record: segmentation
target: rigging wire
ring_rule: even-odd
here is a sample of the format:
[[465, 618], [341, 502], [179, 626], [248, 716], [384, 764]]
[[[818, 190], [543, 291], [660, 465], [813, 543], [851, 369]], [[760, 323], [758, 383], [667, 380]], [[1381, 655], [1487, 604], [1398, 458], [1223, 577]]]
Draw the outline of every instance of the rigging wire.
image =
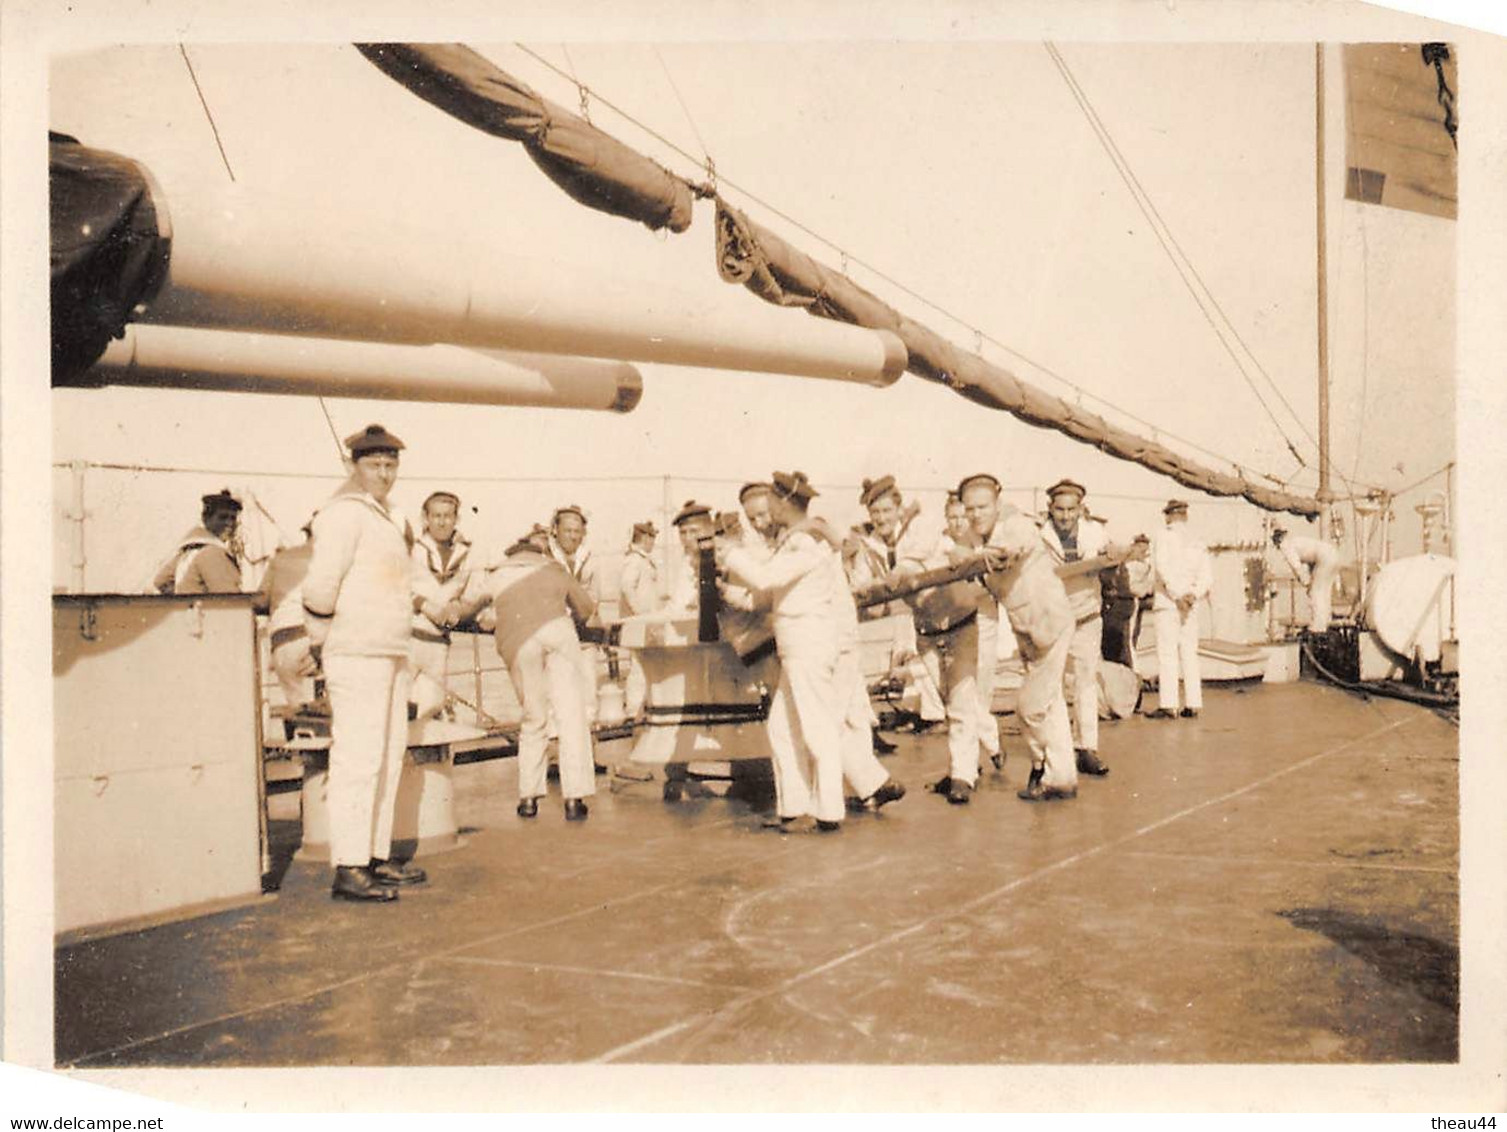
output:
[[1456, 461], [1452, 460], [1441, 467], [1404, 488], [1389, 493], [1395, 498], [1406, 494], [1435, 478], [1453, 469], [1456, 465]]
[[1088, 97], [1054, 43], [1046, 42], [1044, 47], [1068, 89], [1131, 196], [1200, 312], [1284, 440], [1292, 447], [1287, 432], [1248, 373], [1243, 363], [1209, 310], [1211, 304], [1228, 324], [1228, 319], [1210, 292], [1208, 302], [1195, 286], [1190, 273], [1207, 292], [1207, 287], [1166, 223]]
[[230, 164], [224, 145], [203, 91], [195, 72], [184, 43], [180, 41], [178, 45], [193, 85], [209, 124], [221, 157], [231, 181], [235, 183], [236, 179]]
[[[1282, 436], [1289, 450], [1300, 463], [1306, 463], [1254, 384], [1241, 361], [1211, 317], [1204, 303], [1205, 298], [1292, 418], [1308, 441], [1317, 448], [1317, 439], [1283, 393], [1216, 298], [1196, 266], [1177, 240], [1170, 227], [1129, 163], [1055, 44], [1048, 42], [1045, 47], [1121, 176], [1171, 262], [1225, 349]], [[1355, 485], [1336, 467], [1331, 457], [1328, 468], [1353, 492]], [[1183, 264], [1203, 291], [1202, 299], [1184, 273]]]
[[[295, 472], [271, 470], [265, 468], [249, 469], [206, 468], [108, 462], [83, 461], [86, 468], [137, 473], [161, 473], [235, 477], [287, 479], [339, 479], [341, 474], [325, 472]], [[405, 482], [425, 482], [433, 480], [485, 483], [585, 483], [662, 482], [666, 477], [661, 475], [543, 476], [491, 475], [453, 475], [447, 472], [442, 475], [404, 475]], [[72, 462], [54, 461], [52, 467], [61, 471], [73, 467]], [[690, 481], [697, 477], [678, 476], [672, 478]]]
[[[1001, 349], [1096, 405], [1148, 430], [1156, 437], [1174, 441], [1189, 450], [1211, 458], [1243, 474], [1247, 470], [1280, 487], [1284, 482], [1273, 474], [1247, 469], [1230, 458], [1159, 426], [1078, 385], [1047, 366], [902, 283], [896, 278], [811, 228], [748, 189], [724, 177], [720, 183], [777, 218], [839, 254], [845, 263], [855, 264], [900, 292], [965, 329], [977, 339]], [[515, 41], [514, 46], [549, 71], [570, 83], [654, 140], [688, 161], [696, 163], [698, 158], [635, 116], [524, 44]], [[699, 192], [702, 187], [686, 179], [686, 185]], [[1287, 440], [1287, 447], [1297, 456], [1296, 448]]]
[[590, 125], [590, 93], [587, 87], [576, 78], [576, 70], [567, 45], [563, 42], [561, 46], [571, 78], [577, 87], [580, 116]]
[[346, 449], [334, 425], [326, 400], [323, 396], [317, 396], [317, 401], [322, 411], [337, 452], [343, 461], [346, 457]]
[[1364, 446], [1364, 432], [1367, 414], [1369, 344], [1369, 256], [1365, 208], [1359, 211], [1359, 225], [1361, 238], [1362, 312], [1362, 336], [1360, 406], [1355, 457], [1352, 475], [1357, 475]]
[[[178, 46], [209, 124], [221, 157], [231, 181], [235, 183], [236, 179], [215, 121], [186, 49], [186, 45], [180, 41]], [[343, 460], [345, 456], [345, 448], [334, 426], [324, 397], [319, 395], [318, 400], [338, 452]]]
[[672, 74], [658, 47], [654, 45], [652, 49], [697, 141], [703, 153], [707, 170], [710, 176], [715, 167], [708, 148], [692, 114], [674, 79]]

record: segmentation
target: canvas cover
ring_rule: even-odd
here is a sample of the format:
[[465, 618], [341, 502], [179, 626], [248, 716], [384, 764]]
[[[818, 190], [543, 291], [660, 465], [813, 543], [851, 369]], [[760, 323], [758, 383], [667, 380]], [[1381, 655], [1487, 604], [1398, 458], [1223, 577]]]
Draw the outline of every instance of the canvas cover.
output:
[[49, 133], [50, 264], [52, 383], [69, 384], [97, 360], [111, 339], [120, 335], [135, 306], [153, 296], [165, 276], [170, 244], [169, 226], [145, 168], [129, 158], [88, 147], [65, 135]]
[[535, 163], [573, 199], [594, 209], [641, 222], [653, 230], [685, 231], [691, 224], [693, 195], [684, 181], [571, 112], [537, 95], [533, 90], [463, 44], [356, 44], [363, 56], [411, 92], [466, 124], [495, 136], [521, 142]]
[[1057, 430], [1119, 458], [1137, 463], [1193, 488], [1218, 496], [1241, 496], [1260, 507], [1312, 517], [1319, 513], [1316, 501], [1234, 475], [1206, 468], [1158, 443], [1111, 424], [1101, 416], [1023, 382], [1007, 370], [953, 344], [925, 326], [907, 318], [840, 273], [816, 261], [720, 199], [717, 203], [717, 263], [722, 279], [742, 285], [772, 304], [801, 308], [813, 315], [895, 332], [908, 348], [910, 372], [948, 386], [978, 404], [1006, 411], [1028, 423]]

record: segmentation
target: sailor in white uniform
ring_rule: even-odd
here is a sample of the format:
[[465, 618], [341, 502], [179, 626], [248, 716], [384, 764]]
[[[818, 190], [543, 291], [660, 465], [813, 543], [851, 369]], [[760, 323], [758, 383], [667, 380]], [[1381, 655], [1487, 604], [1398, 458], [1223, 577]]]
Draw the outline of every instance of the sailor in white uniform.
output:
[[983, 581], [1006, 611], [1026, 673], [1017, 698], [1017, 712], [1031, 754], [1032, 766], [1027, 785], [1017, 796], [1031, 802], [1070, 799], [1077, 795], [1077, 772], [1072, 750], [1071, 729], [1063, 692], [1063, 681], [1074, 620], [1062, 581], [1055, 572], [1036, 523], [1013, 507], [1002, 508], [999, 499], [1001, 488], [997, 478], [985, 473], [966, 477], [957, 488], [974, 530], [983, 543], [983, 554], [991, 569]]
[[242, 575], [232, 546], [243, 505], [227, 490], [201, 497], [201, 523], [180, 540], [172, 555], [158, 568], [151, 585], [155, 592], [170, 594], [234, 593], [242, 590]]
[[[999, 605], [986, 587], [979, 586], [977, 595], [978, 613], [978, 672], [976, 684], [976, 696], [979, 708], [977, 734], [982, 756], [988, 758], [996, 770], [1003, 769], [1004, 757], [999, 734], [999, 723], [992, 710], [999, 658]], [[939, 541], [935, 556], [938, 561], [952, 561], [955, 552], [977, 547], [980, 541], [973, 533], [961, 500], [955, 492], [949, 492], [944, 510], [946, 521], [945, 532]]]
[[1332, 617], [1332, 594], [1334, 581], [1339, 565], [1339, 553], [1333, 544], [1325, 540], [1301, 535], [1294, 535], [1280, 527], [1272, 532], [1271, 539], [1301, 584], [1307, 588], [1311, 609], [1309, 632], [1317, 634], [1328, 630]]
[[689, 499], [681, 508], [672, 521], [681, 544], [682, 552], [681, 568], [674, 580], [669, 596], [668, 607], [678, 614], [696, 614], [700, 607], [699, 570], [699, 549], [702, 542], [714, 536], [714, 525], [710, 506]]
[[[460, 501], [458, 496], [448, 491], [435, 491], [425, 500], [422, 507], [423, 530], [415, 540], [412, 555], [416, 562], [430, 573], [444, 602], [459, 601], [465, 592], [471, 575], [471, 540], [457, 529]], [[412, 665], [414, 676], [414, 695], [420, 719], [446, 709], [448, 667], [451, 625], [439, 625], [420, 612], [415, 614], [413, 625]]]
[[[830, 555], [832, 583], [833, 618], [837, 634], [837, 660], [834, 679], [835, 701], [839, 720], [842, 775], [854, 792], [845, 801], [850, 811], [876, 810], [905, 796], [905, 786], [893, 779], [876, 756], [872, 728], [872, 709], [862, 667], [858, 631], [858, 612], [839, 553]], [[823, 533], [834, 546], [838, 541], [823, 524]], [[821, 520], [811, 520], [814, 527]]]
[[[571, 504], [557, 509], [553, 514], [549, 546], [549, 555], [562, 565], [595, 602], [599, 601], [596, 564], [590, 551], [583, 546], [587, 530], [587, 514], [579, 505]], [[578, 661], [587, 702], [588, 721], [594, 724], [597, 717], [598, 650], [595, 644], [582, 643], [578, 652]], [[578, 632], [585, 626], [577, 623]]]
[[[620, 592], [619, 613], [622, 618], [654, 612], [661, 604], [658, 563], [652, 557], [659, 530], [651, 520], [633, 524], [629, 550], [619, 577]], [[625, 708], [628, 719], [637, 719], [643, 712], [647, 694], [646, 676], [636, 653], [629, 650], [628, 669], [625, 681]]]
[[[1102, 612], [1103, 598], [1099, 570], [1064, 578], [1064, 585], [1075, 620], [1064, 678], [1073, 696], [1072, 729], [1078, 771], [1095, 776], [1107, 775], [1110, 769], [1098, 758], [1099, 732], [1099, 665], [1102, 649], [1103, 627]], [[1084, 562], [1105, 554], [1112, 549], [1103, 524], [1085, 514], [1083, 504], [1087, 489], [1070, 479], [1062, 479], [1047, 489], [1049, 521], [1041, 525], [1041, 536], [1055, 566]]]
[[1187, 530], [1188, 503], [1172, 499], [1164, 509], [1166, 525], [1158, 535], [1153, 548], [1154, 571], [1153, 612], [1158, 663], [1158, 708], [1147, 715], [1147, 719], [1195, 718], [1202, 707], [1198, 604], [1212, 589], [1212, 565], [1206, 547]]
[[771, 703], [768, 724], [772, 737], [778, 819], [788, 828], [810, 813], [818, 830], [837, 831], [844, 816], [841, 743], [836, 702], [837, 631], [833, 620], [834, 548], [807, 520], [807, 508], [816, 493], [803, 473], [775, 473], [773, 480], [773, 515], [783, 528], [772, 557], [765, 561], [744, 546], [721, 549], [723, 569], [734, 582], [768, 595], [782, 672]]
[[333, 897], [376, 902], [396, 899], [396, 886], [425, 882], [425, 870], [391, 859], [393, 817], [407, 741], [411, 621], [417, 607], [438, 624], [454, 612], [441, 606], [432, 578], [411, 559], [412, 530], [406, 519], [386, 503], [397, 476], [401, 441], [376, 424], [346, 439], [353, 467], [351, 478], [313, 517], [313, 554], [303, 584], [305, 622], [311, 645], [320, 650], [333, 715], [328, 784], [331, 857], [335, 870]]
[[[946, 711], [950, 771], [931, 789], [946, 796], [950, 804], [968, 804], [978, 781], [982, 748], [979, 732], [981, 717], [977, 688], [979, 669], [979, 609], [978, 586], [961, 581], [918, 594], [906, 600], [912, 609], [917, 650], [928, 679], [937, 688]], [[906, 575], [950, 564], [954, 553], [949, 540], [947, 551], [937, 539], [926, 540], [911, 523], [904, 534], [890, 541], [890, 579], [901, 582]], [[879, 531], [890, 525], [887, 520], [900, 511], [900, 496], [892, 476], [868, 483], [863, 499]]]
[[306, 628], [302, 597], [302, 585], [312, 556], [311, 525], [306, 523], [302, 529], [306, 540], [297, 546], [280, 548], [273, 556], [264, 573], [252, 607], [259, 613], [269, 615], [268, 629], [272, 668], [279, 682], [286, 707], [297, 709], [311, 700], [311, 682], [318, 672]]
[[[905, 503], [892, 475], [863, 480], [859, 501], [869, 514], [869, 522], [852, 527], [843, 550], [850, 586], [856, 594], [871, 586], [888, 581], [902, 559], [921, 561], [929, 548], [919, 525], [920, 505]], [[919, 702], [915, 731], [923, 734], [948, 719], [939, 674], [918, 640], [913, 608], [900, 601], [883, 605], [876, 613], [892, 615], [895, 635], [891, 645], [891, 664], [903, 664], [910, 683], [915, 687]]]

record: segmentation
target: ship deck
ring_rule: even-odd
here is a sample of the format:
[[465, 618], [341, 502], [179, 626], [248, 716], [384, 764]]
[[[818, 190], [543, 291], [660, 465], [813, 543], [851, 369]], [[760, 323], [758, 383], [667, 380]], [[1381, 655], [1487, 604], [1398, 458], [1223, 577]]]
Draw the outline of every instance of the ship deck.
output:
[[[1315, 1063], [1448, 1062], [1458, 1058], [1458, 732], [1425, 708], [1304, 683], [1211, 691], [1198, 721], [1132, 720], [1106, 725], [1101, 748], [1112, 775], [1084, 781], [1074, 802], [1032, 807], [1013, 796], [1027, 772], [1022, 740], [1005, 717], [1006, 771], [985, 777], [970, 807], [954, 807], [921, 787], [946, 769], [944, 736], [904, 737], [886, 763], [912, 793], [880, 814], [853, 816], [839, 834], [786, 835], [761, 828], [760, 800], [704, 794], [666, 804], [657, 783], [600, 784], [588, 822], [566, 825], [554, 795], [532, 823], [514, 817], [515, 762], [511, 758], [455, 768], [464, 847], [425, 859], [432, 882], [381, 908], [330, 901], [326, 865], [286, 861], [279, 892], [250, 907], [63, 948], [56, 953], [56, 1061], [73, 1066], [516, 1065], [562, 1063]], [[603, 761], [626, 760], [628, 742], [603, 744]]]

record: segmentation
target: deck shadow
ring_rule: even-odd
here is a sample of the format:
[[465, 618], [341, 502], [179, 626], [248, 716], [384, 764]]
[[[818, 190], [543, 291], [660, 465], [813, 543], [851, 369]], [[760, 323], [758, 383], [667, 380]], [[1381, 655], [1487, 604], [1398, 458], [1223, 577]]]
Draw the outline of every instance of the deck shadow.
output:
[[1295, 908], [1279, 911], [1278, 915], [1300, 928], [1320, 934], [1373, 968], [1381, 978], [1392, 985], [1410, 988], [1431, 1003], [1457, 1014], [1459, 1009], [1459, 947], [1415, 933], [1395, 931], [1374, 918], [1359, 916], [1332, 908]]

